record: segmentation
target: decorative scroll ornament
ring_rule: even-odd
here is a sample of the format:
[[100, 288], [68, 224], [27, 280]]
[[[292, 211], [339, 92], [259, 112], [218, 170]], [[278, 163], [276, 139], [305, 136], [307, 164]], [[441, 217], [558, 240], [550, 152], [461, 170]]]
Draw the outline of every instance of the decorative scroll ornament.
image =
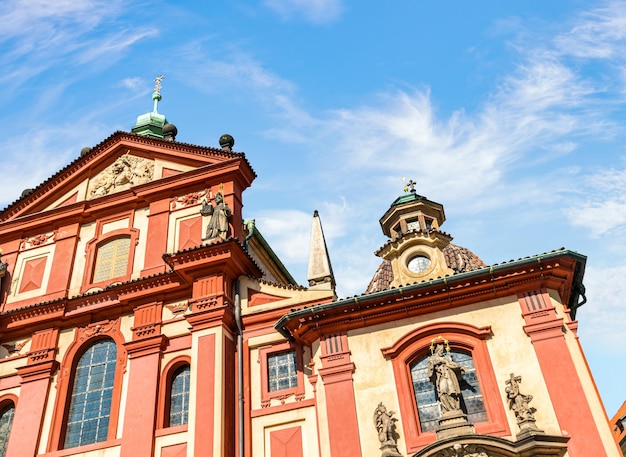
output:
[[469, 444], [465, 445], [457, 443], [450, 447], [438, 453], [436, 457], [490, 457], [486, 450], [482, 447], [478, 445], [473, 444]]
[[45, 233], [33, 236], [33, 237], [23, 239], [20, 244], [20, 251], [24, 251], [24, 250], [41, 246], [45, 244], [50, 244], [54, 242], [54, 238], [56, 235], [56, 231], [52, 233]]
[[13, 342], [0, 344], [7, 352], [4, 358], [8, 358], [20, 355], [20, 352], [25, 345], [31, 340], [27, 339], [21, 342]]
[[103, 335], [115, 333], [117, 328], [119, 318], [114, 320], [108, 320], [90, 324], [85, 327], [78, 328], [79, 338], [80, 341], [84, 341], [84, 340], [97, 335]]
[[374, 412], [374, 424], [378, 434], [378, 438], [381, 444], [380, 448], [382, 452], [381, 457], [394, 457], [401, 456], [397, 448], [397, 441], [399, 436], [396, 430], [396, 425], [397, 419], [392, 416], [396, 413], [392, 411], [387, 411], [387, 408], [380, 402]]
[[189, 304], [187, 301], [183, 301], [185, 302], [181, 302], [172, 304], [165, 305], [165, 306], [174, 316], [178, 315], [183, 314], [189, 309]]
[[132, 156], [128, 152], [120, 157], [112, 164], [104, 170], [90, 182], [88, 197], [91, 199], [100, 197], [124, 190], [128, 189], [131, 187], [152, 181], [154, 172], [154, 162], [144, 158]]
[[203, 198], [206, 200], [208, 194], [206, 190], [201, 192], [191, 192], [191, 193], [173, 198], [170, 203], [170, 210], [174, 211], [175, 210], [184, 208], [195, 205], [200, 203]]

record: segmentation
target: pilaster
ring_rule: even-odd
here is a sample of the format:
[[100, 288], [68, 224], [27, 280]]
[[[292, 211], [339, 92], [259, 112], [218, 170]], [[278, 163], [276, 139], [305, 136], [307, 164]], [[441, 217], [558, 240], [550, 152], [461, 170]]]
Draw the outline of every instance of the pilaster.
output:
[[20, 397], [16, 408], [6, 453], [6, 457], [28, 457], [37, 455], [38, 447], [43, 419], [50, 386], [51, 379], [58, 367], [58, 363], [55, 359], [58, 336], [58, 329], [54, 328], [37, 332], [33, 334], [27, 365], [17, 369], [21, 380]]
[[571, 439], [568, 444], [568, 455], [572, 457], [603, 456], [607, 455], [591, 411], [586, 395], [564, 336], [564, 319], [558, 317], [547, 290], [541, 289], [517, 295], [525, 323], [524, 330], [532, 342], [560, 427]]
[[58, 229], [55, 234], [55, 249], [54, 256], [48, 284], [47, 293], [51, 298], [57, 296], [65, 296], [69, 287], [76, 250], [78, 233], [80, 228], [78, 223], [77, 223]]
[[321, 339], [320, 343], [322, 350], [321, 358], [322, 366], [318, 371], [323, 383], [327, 409], [326, 413], [327, 417], [330, 451], [331, 457], [350, 457], [362, 455], [360, 444], [360, 439], [352, 374], [356, 368], [352, 361], [351, 363], [347, 335], [344, 333], [325, 336]]
[[120, 457], [152, 457], [154, 450], [154, 432], [156, 419], [158, 383], [160, 371], [161, 354], [167, 343], [167, 337], [160, 333], [162, 303], [158, 302], [137, 307], [134, 312], [133, 340], [123, 344], [129, 356], [129, 375], [127, 401], [126, 405]]
[[169, 225], [170, 204], [169, 200], [160, 200], [150, 204], [148, 219], [148, 231], [146, 251], [144, 263], [144, 268], [141, 273], [142, 276], [147, 276], [165, 271], [165, 264], [162, 258], [162, 254], [167, 251], [168, 223]]

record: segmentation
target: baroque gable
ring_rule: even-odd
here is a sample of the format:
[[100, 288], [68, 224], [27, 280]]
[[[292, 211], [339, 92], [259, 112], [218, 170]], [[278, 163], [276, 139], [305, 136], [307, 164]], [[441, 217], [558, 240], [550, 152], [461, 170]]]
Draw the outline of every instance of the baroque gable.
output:
[[152, 182], [192, 171], [208, 165], [215, 165], [235, 159], [245, 158], [243, 154], [219, 149], [154, 139], [123, 132], [117, 132], [94, 148], [83, 151], [78, 158], [34, 189], [27, 189], [18, 200], [0, 212], [0, 222], [72, 205], [79, 202], [92, 201]]

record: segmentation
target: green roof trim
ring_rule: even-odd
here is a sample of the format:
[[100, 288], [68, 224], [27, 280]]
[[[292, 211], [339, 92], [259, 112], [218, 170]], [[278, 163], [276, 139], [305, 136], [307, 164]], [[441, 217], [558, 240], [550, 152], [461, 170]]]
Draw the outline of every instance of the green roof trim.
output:
[[399, 197], [391, 204], [391, 207], [397, 206], [405, 203], [417, 201], [422, 200], [427, 200], [427, 198], [418, 194], [414, 192], [410, 192]]
[[[578, 262], [574, 274], [572, 286], [572, 292], [568, 305], [574, 320], [577, 308], [586, 302], [582, 280], [587, 257], [577, 252], [565, 249], [562, 249], [536, 255], [467, 272], [423, 282], [385, 290], [339, 300], [329, 303], [321, 304], [289, 312], [281, 317], [273, 327], [288, 340], [294, 339], [285, 327], [285, 323], [289, 320], [313, 314], [317, 312], [345, 306], [362, 300], [390, 297], [396, 295], [403, 295], [408, 292], [436, 285], [443, 285], [451, 282], [462, 281], [475, 276], [479, 276], [483, 274], [522, 266], [535, 263], [541, 263], [542, 260], [565, 256], [574, 257]], [[578, 304], [579, 295], [583, 295], [584, 301]]]

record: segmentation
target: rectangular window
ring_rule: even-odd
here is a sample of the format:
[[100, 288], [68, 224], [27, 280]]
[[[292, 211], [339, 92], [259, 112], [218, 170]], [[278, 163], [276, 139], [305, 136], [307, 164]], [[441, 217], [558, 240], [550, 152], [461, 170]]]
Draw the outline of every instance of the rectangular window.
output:
[[259, 348], [259, 354], [261, 390], [261, 408], [286, 404], [285, 400], [291, 397], [296, 401], [302, 400], [304, 396], [303, 349], [295, 344], [287, 342], [283, 342]]
[[280, 390], [292, 388], [298, 386], [298, 381], [296, 359], [296, 350], [291, 350], [285, 352], [268, 355], [268, 388], [270, 392], [274, 392]]
[[130, 245], [130, 237], [121, 237], [104, 244], [98, 248], [93, 280], [94, 283], [126, 275], [128, 264]]

